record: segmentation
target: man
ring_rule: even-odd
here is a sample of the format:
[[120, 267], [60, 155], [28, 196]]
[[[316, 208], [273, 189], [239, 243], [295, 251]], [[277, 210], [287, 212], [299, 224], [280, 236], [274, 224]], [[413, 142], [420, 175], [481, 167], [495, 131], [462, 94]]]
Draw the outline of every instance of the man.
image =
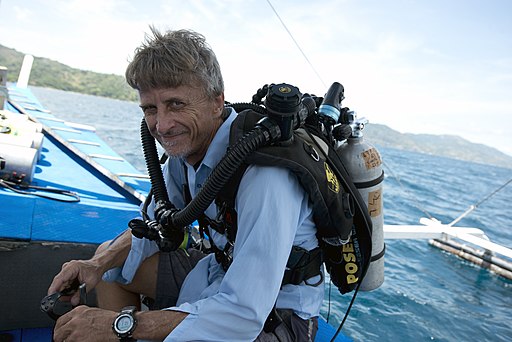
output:
[[[293, 245], [310, 251], [318, 246], [309, 198], [294, 175], [286, 169], [274, 167], [249, 166], [241, 180], [235, 203], [238, 225], [232, 263], [227, 271], [217, 262], [214, 254], [204, 255], [200, 251], [179, 249], [169, 253], [160, 252], [154, 242], [133, 237], [128, 230], [112, 241], [102, 244], [92, 260], [67, 262], [50, 286], [48, 294], [61, 290], [77, 278], [90, 289], [96, 288], [99, 308], [79, 306], [56, 321], [54, 341], [104, 341], [129, 340], [126, 336], [141, 340], [187, 341], [197, 340], [224, 341], [314, 341], [324, 289], [320, 276], [298, 285], [287, 284], [282, 286], [283, 275]], [[171, 158], [164, 165], [163, 172], [170, 201], [178, 208], [185, 208], [184, 186], [193, 198], [225, 153], [229, 143], [229, 128], [237, 115], [232, 108], [224, 109], [224, 89], [222, 77], [216, 57], [201, 35], [190, 31], [171, 31], [163, 34], [152, 28], [153, 35], [138, 49], [126, 72], [127, 82], [139, 92], [141, 108], [150, 131]], [[119, 339], [112, 322], [119, 323], [119, 310], [131, 304], [140, 310], [140, 294], [153, 299], [152, 311], [131, 311], [123, 315], [133, 316], [137, 322], [127, 322], [130, 331]], [[264, 331], [263, 327], [274, 307], [284, 321]], [[224, 235], [212, 233], [215, 244], [222, 249], [226, 241]], [[211, 218], [216, 217], [216, 207], [213, 203], [204, 213]], [[148, 208], [149, 215], [153, 216], [154, 202]], [[71, 302], [79, 301], [76, 295]], [[315, 287], [307, 284], [321, 283]]]

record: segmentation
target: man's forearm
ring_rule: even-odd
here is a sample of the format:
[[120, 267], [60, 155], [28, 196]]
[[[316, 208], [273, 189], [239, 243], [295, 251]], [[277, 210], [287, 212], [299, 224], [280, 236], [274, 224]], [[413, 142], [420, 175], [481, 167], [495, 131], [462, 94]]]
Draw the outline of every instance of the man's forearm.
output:
[[131, 247], [131, 241], [132, 237], [131, 230], [127, 229], [126, 231], [108, 246], [104, 248], [101, 252], [97, 253], [92, 259], [101, 269], [103, 273], [108, 270], [115, 267], [119, 267], [123, 265], [127, 257]]
[[136, 313], [137, 325], [132, 338], [147, 340], [164, 340], [179, 323], [186, 318], [188, 314], [183, 312], [166, 310], [160, 310], [156, 311], [145, 311]]

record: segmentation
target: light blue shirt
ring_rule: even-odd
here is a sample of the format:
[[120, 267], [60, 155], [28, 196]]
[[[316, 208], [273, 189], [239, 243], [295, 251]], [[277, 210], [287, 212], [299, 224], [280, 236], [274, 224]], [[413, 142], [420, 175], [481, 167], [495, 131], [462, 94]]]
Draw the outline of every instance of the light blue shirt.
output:
[[[301, 318], [308, 319], [319, 315], [324, 293], [324, 284], [315, 287], [304, 284], [280, 286], [292, 245], [310, 250], [318, 246], [315, 227], [312, 217], [312, 207], [308, 196], [292, 173], [286, 169], [274, 167], [250, 166], [241, 181], [235, 204], [238, 222], [238, 229], [233, 255], [233, 262], [226, 273], [217, 262], [213, 254], [202, 259], [187, 277], [182, 287], [176, 306], [167, 309], [189, 313], [187, 317], [168, 335], [165, 341], [252, 341], [258, 336], [272, 307], [293, 309]], [[196, 170], [181, 159], [170, 158], [163, 168], [164, 176], [170, 199], [178, 209], [183, 207], [182, 185], [186, 184], [184, 174], [186, 168], [190, 192], [193, 197], [197, 194], [213, 169], [224, 155], [229, 143], [229, 129], [236, 116], [233, 112], [217, 132], [200, 166]], [[111, 270], [104, 275], [104, 280], [130, 283], [142, 260], [157, 252], [158, 248], [154, 242], [133, 237], [131, 250], [122, 269]], [[205, 213], [210, 217], [216, 217], [216, 207], [213, 203]], [[226, 240], [219, 234], [213, 234], [213, 240], [222, 246]], [[148, 209], [149, 215], [153, 214], [151, 205]], [[319, 279], [311, 279], [309, 283], [313, 283]]]

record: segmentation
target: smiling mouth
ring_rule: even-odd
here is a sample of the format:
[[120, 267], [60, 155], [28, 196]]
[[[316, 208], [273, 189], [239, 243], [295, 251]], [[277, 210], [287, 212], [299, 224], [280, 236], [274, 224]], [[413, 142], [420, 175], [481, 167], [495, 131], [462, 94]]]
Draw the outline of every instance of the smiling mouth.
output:
[[161, 135], [159, 136], [163, 139], [172, 139], [179, 136], [186, 134], [185, 130], [180, 132], [175, 132], [168, 134]]
[[161, 145], [163, 146], [172, 147], [176, 146], [179, 142], [181, 138], [185, 136], [186, 132], [175, 132], [171, 134], [160, 135], [158, 139]]

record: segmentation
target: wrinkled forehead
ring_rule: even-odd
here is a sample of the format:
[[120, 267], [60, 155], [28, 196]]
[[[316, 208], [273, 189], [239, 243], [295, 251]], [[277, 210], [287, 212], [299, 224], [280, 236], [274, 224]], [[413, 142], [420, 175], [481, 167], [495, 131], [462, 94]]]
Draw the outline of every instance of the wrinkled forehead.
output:
[[155, 105], [160, 102], [176, 101], [189, 102], [200, 102], [210, 100], [203, 88], [197, 85], [181, 85], [177, 87], [158, 87], [139, 90], [139, 97], [141, 105], [148, 104], [146, 105], [153, 104]]
[[208, 97], [208, 93], [206, 87], [196, 79], [181, 83], [177, 82], [170, 82], [149, 84], [144, 87], [140, 87], [138, 91], [140, 97], [147, 96], [156, 92], [160, 93], [164, 92], [168, 93], [171, 92], [183, 96], [204, 97]]

